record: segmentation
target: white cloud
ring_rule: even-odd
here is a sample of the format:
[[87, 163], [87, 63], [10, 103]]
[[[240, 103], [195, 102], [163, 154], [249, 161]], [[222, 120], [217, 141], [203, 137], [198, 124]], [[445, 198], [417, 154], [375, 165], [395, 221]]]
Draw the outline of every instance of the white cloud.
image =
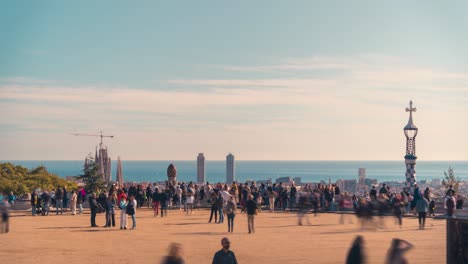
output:
[[[0, 158], [11, 158], [9, 153], [16, 153], [20, 159], [26, 154], [27, 145], [21, 153], [14, 147], [28, 143], [32, 153], [39, 153], [43, 144], [36, 144], [31, 141], [40, 137], [50, 144], [67, 144], [69, 131], [94, 133], [101, 130], [118, 134], [121, 139], [113, 141], [114, 147], [129, 158], [164, 159], [172, 158], [181, 159], [190, 158], [204, 148], [217, 155], [229, 151], [238, 151], [246, 159], [399, 159], [405, 143], [401, 131], [407, 119], [404, 109], [411, 98], [418, 109], [414, 120], [421, 130], [419, 140], [426, 145], [417, 147], [430, 159], [466, 158], [467, 140], [462, 140], [468, 123], [462, 115], [468, 112], [468, 75], [415, 64], [395, 57], [371, 55], [340, 58], [317, 57], [308, 59], [290, 59], [278, 64], [253, 67], [222, 68], [239, 71], [239, 79], [176, 79], [155, 83], [154, 89], [138, 89], [122, 86], [83, 86], [22, 78], [0, 79], [0, 106], [4, 114], [0, 116], [4, 147], [0, 152]], [[298, 73], [296, 77], [284, 78], [274, 73], [271, 78], [254, 79], [245, 77], [241, 71], [271, 71]], [[167, 85], [179, 86], [176, 90], [158, 89]], [[90, 146], [74, 145], [80, 153]], [[169, 152], [154, 153], [153, 149], [169, 149]], [[328, 72], [322, 76], [316, 70]], [[310, 77], [303, 73], [310, 72]]]

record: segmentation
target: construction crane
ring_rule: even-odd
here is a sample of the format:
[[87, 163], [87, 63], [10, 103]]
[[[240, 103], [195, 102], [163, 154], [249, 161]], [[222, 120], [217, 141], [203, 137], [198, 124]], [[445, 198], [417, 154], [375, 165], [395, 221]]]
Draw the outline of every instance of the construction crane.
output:
[[103, 142], [103, 138], [106, 137], [112, 138], [115, 136], [113, 135], [103, 135], [103, 133], [101, 130], [100, 135], [94, 134], [84, 134], [76, 133], [72, 133], [72, 135], [79, 136], [96, 136], [101, 138], [100, 142], [100, 146], [102, 149]]

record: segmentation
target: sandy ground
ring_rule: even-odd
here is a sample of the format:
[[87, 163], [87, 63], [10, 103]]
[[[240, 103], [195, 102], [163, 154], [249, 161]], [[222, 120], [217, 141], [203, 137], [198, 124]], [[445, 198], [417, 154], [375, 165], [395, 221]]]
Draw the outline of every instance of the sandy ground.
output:
[[[309, 214], [310, 225], [298, 226], [296, 213], [277, 213], [261, 212], [256, 218], [256, 233], [249, 235], [247, 231], [247, 216], [238, 212], [235, 219], [235, 230], [233, 234], [227, 233], [227, 220], [222, 224], [208, 223], [209, 211], [205, 209], [196, 210], [193, 215], [186, 216], [181, 210], [170, 210], [168, 218], [154, 217], [151, 209], [142, 209], [137, 211], [137, 230], [121, 230], [117, 228], [91, 228], [89, 210], [83, 215], [72, 216], [69, 212], [63, 215], [38, 216], [32, 217], [27, 211], [13, 212], [10, 224], [11, 231], [7, 234], [0, 234], [0, 263], [101, 263], [160, 263], [162, 257], [167, 254], [168, 245], [173, 241], [183, 244], [185, 263], [211, 263], [213, 255], [220, 247], [220, 238], [228, 236], [232, 243], [231, 248], [235, 253], [239, 263], [344, 263], [349, 248], [354, 238], [360, 234], [365, 237], [368, 263], [383, 263], [392, 238], [401, 238], [409, 241], [416, 246], [406, 255], [410, 263], [445, 263], [446, 247], [445, 220], [427, 219], [426, 230], [419, 230], [416, 218], [409, 217], [403, 219], [403, 229], [396, 226], [392, 217], [385, 217], [385, 228], [361, 231], [354, 216], [349, 214], [344, 224], [339, 224], [340, 214], [325, 213], [315, 217]], [[105, 214], [97, 214], [97, 224], [101, 226], [105, 223]]]

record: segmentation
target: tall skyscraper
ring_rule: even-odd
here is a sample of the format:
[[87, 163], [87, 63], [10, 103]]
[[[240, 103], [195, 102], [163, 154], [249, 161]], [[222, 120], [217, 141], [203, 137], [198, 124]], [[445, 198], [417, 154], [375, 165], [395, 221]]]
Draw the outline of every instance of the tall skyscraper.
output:
[[122, 163], [120, 157], [118, 157], [117, 164], [117, 169], [116, 180], [121, 188], [122, 186], [123, 188], [123, 176]]
[[359, 168], [358, 172], [359, 178], [359, 182], [357, 183], [361, 184], [364, 184], [366, 177], [366, 168]]
[[226, 183], [229, 184], [233, 183], [235, 180], [235, 159], [233, 154], [229, 153], [226, 158]]
[[197, 159], [197, 182], [199, 183], [203, 183], [206, 181], [205, 166], [205, 158], [203, 153], [199, 153]]

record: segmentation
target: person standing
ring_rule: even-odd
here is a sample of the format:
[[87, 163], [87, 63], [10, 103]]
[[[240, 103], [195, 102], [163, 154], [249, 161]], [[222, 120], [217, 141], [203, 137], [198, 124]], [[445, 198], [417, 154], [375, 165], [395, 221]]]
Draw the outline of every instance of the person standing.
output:
[[416, 209], [418, 213], [419, 229], [424, 229], [425, 226], [426, 216], [429, 206], [429, 204], [428, 200], [424, 197], [420, 197], [416, 203]]
[[43, 204], [42, 215], [49, 215], [50, 205], [50, 196], [47, 190], [45, 189], [41, 195], [41, 199]]
[[217, 220], [217, 212], [218, 214], [217, 201], [218, 195], [216, 190], [212, 192], [210, 198], [211, 207], [211, 211], [210, 215], [209, 224], [212, 220], [213, 215], [214, 213], [214, 219], [216, 224]]
[[58, 185], [57, 190], [55, 193], [56, 209], [56, 215], [58, 215], [59, 211], [59, 207], [60, 209], [60, 213], [62, 216], [63, 212], [63, 189], [59, 186]]
[[120, 212], [120, 229], [127, 229], [127, 217], [126, 212], [127, 204], [127, 200], [125, 196], [122, 196], [119, 204]]
[[83, 208], [82, 206], [85, 200], [86, 196], [86, 192], [83, 187], [82, 185], [79, 190], [77, 196], [77, 201], [79, 208], [79, 214], [82, 214], [83, 212]]
[[89, 204], [91, 212], [91, 217], [90, 219], [91, 223], [91, 227], [99, 227], [97, 226], [95, 220], [98, 208], [98, 204], [96, 200], [96, 194], [94, 193], [93, 192], [89, 198]]
[[72, 189], [70, 202], [71, 204], [71, 213], [72, 215], [76, 215], [77, 196], [76, 192], [77, 191], [73, 190]]
[[233, 232], [234, 224], [234, 220], [236, 212], [236, 207], [235, 200], [234, 196], [231, 196], [226, 206], [226, 211], [228, 222], [228, 232]]
[[156, 187], [154, 192], [153, 193], [152, 199], [153, 203], [154, 217], [158, 216], [159, 212], [160, 200], [160, 193], [158, 188]]
[[131, 216], [132, 220], [132, 226], [131, 230], [134, 230], [136, 227], [136, 221], [135, 217], [136, 211], [137, 204], [138, 206], [136, 199], [135, 201], [135, 197], [132, 193], [129, 197], [129, 203], [127, 204], [126, 213]]
[[63, 188], [63, 207], [65, 210], [66, 213], [68, 210], [69, 197], [68, 196], [69, 194], [65, 185]]
[[170, 195], [169, 186], [168, 188], [167, 186], [165, 191], [160, 193], [159, 198], [161, 209], [161, 217], [164, 217], [164, 212], [167, 218], [167, 214], [168, 200], [170, 199]]
[[35, 190], [34, 190], [32, 194], [31, 195], [31, 202], [32, 212], [32, 216], [35, 216], [36, 214], [36, 210], [39, 202], [39, 198]]
[[213, 258], [212, 264], [237, 264], [237, 261], [234, 252], [230, 250], [230, 245], [231, 243], [227, 237], [224, 237], [221, 241], [222, 249], [216, 252]]
[[249, 234], [251, 233], [255, 233], [254, 222], [255, 215], [257, 214], [257, 207], [258, 209], [257, 203], [253, 200], [253, 196], [251, 195], [249, 195], [246, 204], [247, 213], [248, 225]]
[[106, 223], [105, 227], [112, 227], [110, 226], [115, 227], [115, 213], [116, 197], [112, 194], [113, 195], [108, 195], [108, 197], [106, 199], [106, 205], [105, 209], [106, 213]]

